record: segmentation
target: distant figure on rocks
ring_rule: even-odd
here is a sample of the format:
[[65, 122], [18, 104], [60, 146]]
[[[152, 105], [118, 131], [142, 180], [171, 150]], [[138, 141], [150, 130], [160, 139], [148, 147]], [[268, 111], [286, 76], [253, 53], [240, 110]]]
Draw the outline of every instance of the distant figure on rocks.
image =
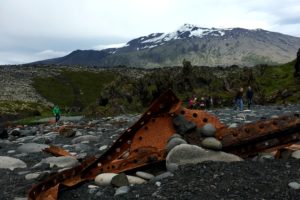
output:
[[240, 111], [243, 111], [243, 88], [241, 87], [237, 93], [235, 98], [235, 102], [237, 109], [238, 107]]
[[252, 89], [251, 86], [249, 86], [247, 92], [247, 99], [248, 109], [251, 109], [252, 104], [253, 94], [254, 94]]
[[297, 59], [295, 65], [295, 71], [294, 76], [296, 77], [300, 77], [300, 50], [299, 48], [297, 55]]
[[200, 102], [199, 100], [199, 105], [200, 109], [205, 109], [206, 105], [206, 102], [204, 97], [201, 97]]
[[59, 107], [56, 105], [55, 105], [52, 111], [55, 117], [55, 122], [58, 122], [60, 119], [61, 112]]

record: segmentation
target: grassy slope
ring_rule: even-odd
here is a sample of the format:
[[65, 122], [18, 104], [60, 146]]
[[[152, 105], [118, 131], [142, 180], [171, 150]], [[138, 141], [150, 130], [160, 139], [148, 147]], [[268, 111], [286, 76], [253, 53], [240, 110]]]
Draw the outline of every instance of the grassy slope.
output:
[[[293, 94], [284, 100], [285, 102], [298, 103], [300, 102], [300, 85], [299, 80], [296, 80], [293, 75], [294, 73], [294, 69], [295, 61], [292, 62], [278, 66], [270, 66], [266, 67], [263, 75], [262, 76], [258, 76], [256, 80], [258, 84], [260, 84], [262, 88], [266, 95], [267, 96], [273, 96], [277, 93], [280, 92], [284, 92], [282, 91], [287, 90]], [[276, 100], [276, 103], [283, 103], [282, 99], [278, 97]]]
[[115, 76], [112, 72], [101, 72], [97, 73], [84, 71], [68, 71], [64, 70], [59, 76], [46, 78], [35, 78], [33, 85], [40, 94], [48, 100], [62, 107], [70, 107], [75, 106], [84, 107], [97, 100], [104, 86], [114, 80]]

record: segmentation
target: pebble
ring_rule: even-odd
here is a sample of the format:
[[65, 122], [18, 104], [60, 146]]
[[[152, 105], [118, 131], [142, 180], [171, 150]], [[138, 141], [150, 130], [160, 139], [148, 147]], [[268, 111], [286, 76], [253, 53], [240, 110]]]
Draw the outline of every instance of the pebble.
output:
[[297, 150], [293, 152], [291, 156], [291, 157], [296, 159], [300, 159], [300, 150]]
[[296, 182], [291, 182], [288, 184], [290, 188], [297, 190], [300, 189], [300, 183]]
[[154, 174], [153, 176], [152, 174], [140, 171], [137, 171], [136, 174], [137, 176], [144, 179], [149, 180], [153, 178], [154, 178]]
[[99, 150], [101, 151], [107, 149], [108, 146], [106, 145], [104, 145], [100, 147]]
[[33, 180], [37, 179], [40, 175], [40, 173], [30, 173], [26, 175], [25, 174], [25, 179], [28, 180]]
[[30, 143], [26, 143], [22, 145], [17, 148], [17, 151], [23, 153], [33, 153], [40, 152], [44, 149], [49, 147], [49, 146], [44, 144]]
[[130, 187], [128, 186], [122, 186], [118, 188], [117, 188], [115, 192], [114, 196], [122, 195], [128, 193], [130, 191]]

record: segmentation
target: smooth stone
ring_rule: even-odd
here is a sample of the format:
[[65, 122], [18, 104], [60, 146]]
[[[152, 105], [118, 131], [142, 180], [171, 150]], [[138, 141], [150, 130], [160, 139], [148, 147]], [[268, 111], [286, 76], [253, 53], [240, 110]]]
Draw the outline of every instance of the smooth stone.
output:
[[211, 149], [214, 150], [221, 150], [222, 148], [222, 143], [220, 141], [213, 137], [208, 137], [204, 139], [201, 143], [201, 145], [205, 148]]
[[49, 147], [48, 145], [35, 143], [26, 143], [22, 145], [17, 148], [17, 151], [23, 153], [31, 153], [40, 152], [44, 149]]
[[40, 173], [30, 173], [26, 175], [25, 174], [25, 179], [28, 180], [33, 180], [37, 179], [40, 175]]
[[127, 175], [127, 177], [130, 185], [131, 184], [135, 184], [133, 185], [137, 184], [141, 184], [146, 183], [146, 180], [143, 179], [135, 176]]
[[161, 182], [157, 181], [156, 183], [155, 181], [155, 185], [159, 187], [161, 186]]
[[117, 175], [112, 178], [111, 183], [114, 186], [118, 187], [125, 186], [129, 186], [129, 181], [125, 173], [121, 173]]
[[290, 188], [297, 190], [300, 189], [300, 183], [296, 182], [291, 182], [288, 184]]
[[166, 172], [165, 172], [154, 177], [154, 178], [150, 180], [150, 182], [154, 182], [154, 183], [163, 179], [174, 176], [174, 174], [168, 171]]
[[230, 124], [228, 128], [234, 128], [238, 127], [238, 123], [234, 123]]
[[71, 168], [76, 166], [80, 164], [77, 159], [71, 156], [64, 156], [60, 157], [49, 157], [45, 159], [44, 158], [41, 162], [50, 164], [50, 166], [51, 168], [55, 166], [56, 166], [60, 168]]
[[291, 157], [296, 159], [300, 159], [300, 150], [297, 150], [293, 152], [291, 156]]
[[168, 171], [173, 172], [177, 170], [180, 165], [191, 164], [195, 164], [200, 163], [206, 161], [214, 161], [229, 162], [242, 161], [243, 159], [235, 155], [219, 151], [215, 151], [204, 149], [198, 146], [194, 145], [185, 144], [181, 144], [172, 149], [169, 153], [166, 158], [166, 166], [168, 170]]
[[122, 186], [118, 188], [117, 188], [115, 192], [114, 196], [122, 195], [128, 193], [130, 191], [130, 187], [128, 186]]
[[172, 149], [176, 146], [181, 144], [185, 144], [188, 143], [184, 140], [180, 138], [175, 138], [171, 139], [167, 144], [166, 147], [167, 152], [171, 151], [171, 149]]
[[214, 136], [216, 132], [216, 128], [210, 123], [205, 124], [202, 128], [202, 132], [201, 130], [203, 136], [209, 137], [213, 137]]
[[136, 174], [137, 176], [144, 179], [149, 180], [153, 178], [154, 178], [154, 174], [153, 176], [152, 174], [140, 171], [137, 171]]
[[278, 119], [280, 117], [277, 115], [273, 115], [269, 118], [274, 119]]
[[88, 152], [92, 150], [92, 147], [86, 144], [80, 143], [79, 144], [75, 144], [74, 147], [75, 147], [75, 151], [80, 152]]
[[264, 162], [266, 160], [274, 160], [275, 158], [273, 154], [267, 153], [260, 153], [258, 156], [257, 160], [260, 162]]
[[92, 135], [82, 135], [84, 136], [80, 136], [73, 139], [72, 142], [74, 144], [81, 143], [85, 141], [92, 142], [97, 142], [99, 141], [99, 137]]
[[107, 149], [108, 146], [106, 145], [104, 145], [100, 147], [99, 150], [101, 151]]
[[0, 168], [4, 169], [8, 169], [13, 170], [16, 168], [25, 168], [27, 167], [26, 163], [19, 159], [18, 159], [11, 157], [4, 156], [0, 156]]
[[174, 138], [181, 138], [182, 140], [182, 136], [180, 134], [174, 133], [174, 134], [170, 136], [167, 142], [168, 142]]
[[96, 176], [95, 180], [95, 184], [101, 186], [109, 186], [111, 183], [112, 178], [118, 174], [115, 173], [101, 173], [103, 174], [98, 174], [100, 175]]
[[88, 185], [89, 190], [90, 189], [95, 189], [100, 187], [96, 185], [95, 185]]
[[20, 143], [25, 143], [29, 141], [33, 141], [33, 139], [37, 136], [25, 136], [27, 137], [18, 138], [16, 141]]

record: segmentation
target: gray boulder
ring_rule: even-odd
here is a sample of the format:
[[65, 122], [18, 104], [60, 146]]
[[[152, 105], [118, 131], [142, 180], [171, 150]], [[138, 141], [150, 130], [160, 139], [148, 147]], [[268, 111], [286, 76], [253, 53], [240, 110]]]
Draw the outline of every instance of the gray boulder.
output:
[[222, 148], [222, 143], [220, 141], [213, 137], [208, 137], [204, 139], [201, 143], [201, 145], [205, 148], [215, 150], [221, 150]]
[[191, 164], [195, 164], [200, 163], [206, 161], [214, 161], [229, 162], [240, 161], [244, 160], [235, 155], [219, 151], [217, 151], [207, 150], [195, 145], [183, 144], [182, 144], [175, 147], [171, 150], [167, 156], [166, 161], [166, 166], [169, 171], [173, 172], [178, 169], [179, 165]]
[[176, 146], [181, 144], [185, 144], [188, 143], [184, 140], [180, 138], [174, 137], [176, 138], [173, 138], [167, 143], [166, 148], [167, 152], [168, 152]]
[[19, 159], [18, 159], [11, 157], [4, 156], [0, 156], [0, 169], [7, 169], [14, 170], [16, 168], [25, 168], [27, 167], [26, 163]]
[[214, 137], [216, 132], [216, 128], [210, 123], [205, 124], [202, 128], [202, 132], [201, 130], [203, 136], [208, 137]]

